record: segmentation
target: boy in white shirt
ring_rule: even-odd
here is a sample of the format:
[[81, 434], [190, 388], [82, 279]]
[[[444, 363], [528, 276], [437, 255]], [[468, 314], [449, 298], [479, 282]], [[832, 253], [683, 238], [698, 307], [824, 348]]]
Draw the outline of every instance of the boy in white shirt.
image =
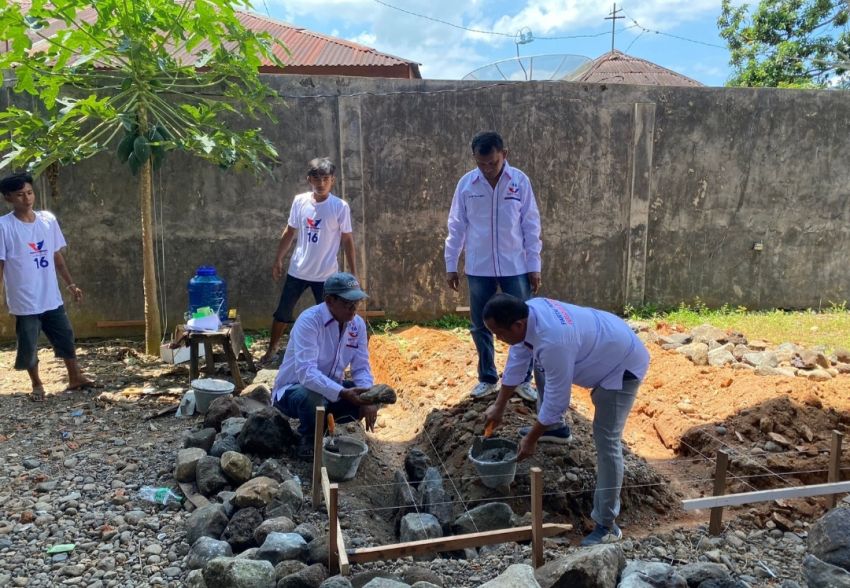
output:
[[326, 279], [338, 271], [337, 257], [341, 243], [350, 273], [356, 275], [355, 252], [349, 205], [331, 193], [335, 180], [335, 167], [329, 158], [315, 158], [308, 163], [307, 179], [312, 191], [297, 195], [292, 204], [287, 226], [281, 236], [271, 274], [276, 282], [281, 279], [284, 260], [293, 243], [297, 239], [278, 306], [274, 314], [268, 350], [259, 363], [268, 365], [275, 356], [281, 338], [294, 322], [293, 311], [305, 289], [310, 288], [316, 304], [323, 302], [323, 286]]
[[14, 210], [0, 218], [0, 286], [5, 281], [7, 307], [16, 320], [17, 350], [15, 369], [28, 371], [32, 385], [31, 400], [40, 402], [45, 400], [45, 391], [38, 369], [37, 345], [39, 332], [43, 331], [53, 347], [55, 356], [63, 359], [68, 372], [68, 390], [85, 388], [94, 384], [82, 374], [76, 359], [73, 330], [64, 308], [56, 273], [60, 274], [69, 291], [77, 302], [81, 302], [83, 294], [73, 281], [60, 251], [66, 243], [55, 216], [46, 211], [34, 211], [35, 196], [32, 176], [26, 173], [18, 173], [0, 180], [0, 191]]

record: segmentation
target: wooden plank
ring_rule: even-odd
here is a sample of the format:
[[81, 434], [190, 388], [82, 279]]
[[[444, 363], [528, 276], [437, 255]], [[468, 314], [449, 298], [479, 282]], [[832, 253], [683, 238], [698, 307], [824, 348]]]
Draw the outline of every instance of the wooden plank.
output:
[[325, 419], [325, 407], [321, 406], [316, 408], [315, 418], [314, 441], [313, 476], [312, 477], [312, 505], [314, 510], [318, 510], [321, 502], [322, 480], [321, 469], [322, 471], [322, 443]]
[[531, 480], [532, 546], [532, 564], [534, 568], [538, 568], [542, 566], [544, 562], [542, 526], [543, 496], [542, 498], [543, 481], [541, 468], [537, 467], [530, 468]]
[[724, 506], [732, 506], [783, 499], [798, 498], [816, 496], [822, 496], [850, 492], [850, 480], [845, 482], [821, 484], [768, 490], [734, 494], [716, 497], [709, 497], [682, 501], [683, 508], [687, 511]]
[[175, 414], [180, 405], [179, 403], [175, 404], [172, 404], [167, 407], [161, 409], [143, 418], [143, 420], [149, 420], [162, 417], [171, 414]]
[[[716, 457], [716, 464], [713, 493], [714, 496], [721, 496], [725, 494], [726, 490], [726, 477], [728, 466], [728, 454], [724, 451], [718, 449]], [[713, 536], [718, 536], [721, 532], [723, 512], [723, 507], [716, 507], [711, 509], [709, 529], [709, 534]]]
[[[432, 554], [436, 552], [460, 550], [466, 548], [510, 542], [527, 541], [532, 540], [532, 526], [520, 527], [460, 535], [380, 546], [356, 549], [348, 553], [349, 560], [353, 563], [363, 563], [382, 560], [391, 560], [412, 555]], [[541, 530], [541, 536], [548, 537], [558, 535], [572, 530], [572, 525], [566, 524], [543, 524]]]
[[112, 321], [106, 320], [100, 321], [96, 321], [96, 328], [111, 328], [134, 327], [144, 327], [146, 322], [142, 319], [143, 320], [124, 320]]
[[[840, 472], [841, 450], [843, 435], [840, 431], [833, 430], [830, 452], [828, 476], [828, 482], [833, 483], [840, 481]], [[838, 500], [838, 495], [831, 495], [828, 501], [830, 508], [834, 508], [837, 504]]]
[[[350, 571], [350, 567], [349, 558], [344, 543], [344, 539], [339, 521], [337, 521], [337, 545], [339, 557], [339, 566], [341, 575], [349, 575]], [[330, 501], [330, 484], [326, 467], [321, 467], [321, 483], [324, 496], [326, 503]]]
[[192, 483], [180, 482], [179, 486], [185, 497], [197, 508], [201, 508], [210, 504], [209, 500], [202, 495], [195, 492]]
[[338, 495], [339, 489], [338, 484], [329, 484], [329, 499], [327, 505], [328, 509], [329, 527], [328, 554], [328, 567], [331, 575], [336, 575], [339, 571], [338, 516]]

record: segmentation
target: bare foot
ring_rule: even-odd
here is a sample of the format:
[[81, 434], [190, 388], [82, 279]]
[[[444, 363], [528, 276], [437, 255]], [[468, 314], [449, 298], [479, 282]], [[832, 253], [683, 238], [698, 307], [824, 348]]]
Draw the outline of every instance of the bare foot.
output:
[[45, 402], [46, 398], [46, 393], [43, 385], [34, 385], [29, 397], [31, 401], [36, 402]]
[[66, 388], [66, 391], [80, 390], [93, 387], [95, 386], [95, 382], [82, 375], [80, 377], [75, 379], [71, 380]]

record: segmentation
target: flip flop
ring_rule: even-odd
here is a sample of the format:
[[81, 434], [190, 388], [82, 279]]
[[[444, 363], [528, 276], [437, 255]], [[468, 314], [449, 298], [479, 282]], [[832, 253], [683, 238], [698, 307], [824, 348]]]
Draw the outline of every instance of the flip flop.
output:
[[88, 382], [84, 383], [73, 386], [67, 386], [65, 389], [66, 392], [71, 391], [86, 390], [98, 387], [97, 383], [93, 381]]
[[44, 387], [40, 385], [41, 386], [35, 386], [28, 398], [33, 402], [41, 403], [46, 401], [46, 393]]

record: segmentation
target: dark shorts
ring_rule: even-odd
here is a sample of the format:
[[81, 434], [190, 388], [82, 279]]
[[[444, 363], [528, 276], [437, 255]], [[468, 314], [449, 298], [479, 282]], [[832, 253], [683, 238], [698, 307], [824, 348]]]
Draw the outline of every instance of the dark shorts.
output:
[[279, 302], [278, 306], [273, 316], [275, 321], [286, 323], [294, 323], [293, 312], [295, 307], [302, 294], [307, 288], [311, 289], [316, 304], [322, 303], [323, 297], [323, 290], [324, 282], [314, 282], [300, 279], [287, 274]]
[[76, 359], [74, 336], [71, 324], [63, 306], [57, 307], [59, 308], [35, 315], [16, 315], [17, 354], [14, 367], [18, 370], [26, 370], [35, 367], [38, 363], [38, 339], [40, 331], [44, 332], [53, 348], [56, 357], [64, 359]]

